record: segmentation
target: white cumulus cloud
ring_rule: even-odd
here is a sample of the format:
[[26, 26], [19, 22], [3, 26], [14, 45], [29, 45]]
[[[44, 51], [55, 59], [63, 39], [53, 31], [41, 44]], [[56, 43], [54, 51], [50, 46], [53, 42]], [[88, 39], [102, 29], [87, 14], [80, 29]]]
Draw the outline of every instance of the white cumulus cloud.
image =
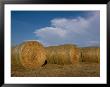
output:
[[50, 45], [67, 44], [68, 43], [76, 44], [80, 46], [86, 46], [89, 42], [91, 46], [92, 45], [95, 45], [96, 42], [96, 44], [100, 43], [100, 13], [98, 12], [92, 12], [89, 14], [93, 14], [87, 18], [81, 17], [73, 18], [69, 19], [71, 18], [55, 18], [51, 20], [50, 19], [51, 24], [52, 25], [48, 26], [38, 29], [36, 29], [34, 33], [35, 33], [39, 40], [41, 42], [45, 45], [47, 46]]

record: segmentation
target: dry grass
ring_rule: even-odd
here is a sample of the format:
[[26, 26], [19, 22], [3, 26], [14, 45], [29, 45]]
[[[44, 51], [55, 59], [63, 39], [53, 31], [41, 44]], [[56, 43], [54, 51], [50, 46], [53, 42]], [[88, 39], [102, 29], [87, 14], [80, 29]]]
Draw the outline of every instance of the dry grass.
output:
[[70, 44], [66, 44], [64, 45], [54, 46], [46, 47], [47, 55], [46, 53], [47, 57], [47, 63], [52, 64], [61, 64], [59, 65], [72, 64], [79, 63], [79, 51], [77, 47], [77, 46]]
[[79, 63], [81, 64], [69, 65], [62, 65], [52, 64], [48, 64], [42, 67], [40, 67], [37, 69], [32, 70], [34, 69], [26, 69], [22, 67], [18, 66], [14, 66], [12, 67], [11, 76], [14, 77], [99, 77], [100, 75], [100, 67], [98, 63], [90, 63], [92, 64], [88, 63]]
[[26, 68], [37, 68], [43, 65], [46, 59], [46, 53], [44, 48], [43, 45], [38, 42], [34, 41], [26, 41], [28, 42], [24, 42], [18, 46], [12, 49], [12, 64], [17, 65], [15, 64], [20, 65], [21, 65]]

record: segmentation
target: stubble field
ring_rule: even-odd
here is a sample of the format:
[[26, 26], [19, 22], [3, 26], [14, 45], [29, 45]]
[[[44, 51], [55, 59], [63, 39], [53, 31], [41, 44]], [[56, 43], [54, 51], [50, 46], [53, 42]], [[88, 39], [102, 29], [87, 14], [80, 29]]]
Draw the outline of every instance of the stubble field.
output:
[[40, 67], [36, 69], [26, 69], [20, 66], [12, 66], [11, 72], [11, 76], [14, 77], [99, 77], [100, 75], [100, 65], [97, 63], [79, 63], [81, 64], [73, 65], [63, 65], [51, 64], [47, 64], [44, 66]]

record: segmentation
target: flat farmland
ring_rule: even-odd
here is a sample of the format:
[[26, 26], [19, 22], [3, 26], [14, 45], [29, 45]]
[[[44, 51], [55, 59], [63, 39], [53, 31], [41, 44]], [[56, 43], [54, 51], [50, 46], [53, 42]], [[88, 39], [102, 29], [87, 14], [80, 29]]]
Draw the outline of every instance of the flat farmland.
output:
[[15, 65], [11, 67], [11, 76], [14, 77], [99, 77], [100, 75], [100, 64], [98, 63], [89, 63], [81, 62], [81, 63], [73, 65], [69, 64], [71, 65], [63, 65], [51, 64], [47, 64], [43, 66], [36, 69], [27, 69], [20, 66]]

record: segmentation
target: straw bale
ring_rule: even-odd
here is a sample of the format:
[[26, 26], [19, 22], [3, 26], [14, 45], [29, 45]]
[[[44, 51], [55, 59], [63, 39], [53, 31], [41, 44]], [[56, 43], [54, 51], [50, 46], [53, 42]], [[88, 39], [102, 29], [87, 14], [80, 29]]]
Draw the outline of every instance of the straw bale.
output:
[[13, 59], [12, 63], [15, 63], [20, 65], [20, 63], [23, 67], [28, 68], [37, 68], [43, 65], [46, 59], [46, 54], [45, 49], [42, 44], [36, 41], [26, 41], [16, 47], [14, 49], [13, 47], [12, 54], [12, 61]]
[[46, 52], [47, 56], [46, 54], [47, 58], [47, 63], [54, 64], [58, 64], [62, 65], [69, 64], [75, 64], [79, 62], [79, 50], [76, 45], [68, 44], [63, 44], [65, 45], [53, 46], [46, 47]]
[[81, 48], [80, 51], [80, 58], [82, 59], [79, 59], [83, 62], [94, 62], [99, 63], [100, 61], [100, 48], [98, 47], [83, 47], [85, 48]]

